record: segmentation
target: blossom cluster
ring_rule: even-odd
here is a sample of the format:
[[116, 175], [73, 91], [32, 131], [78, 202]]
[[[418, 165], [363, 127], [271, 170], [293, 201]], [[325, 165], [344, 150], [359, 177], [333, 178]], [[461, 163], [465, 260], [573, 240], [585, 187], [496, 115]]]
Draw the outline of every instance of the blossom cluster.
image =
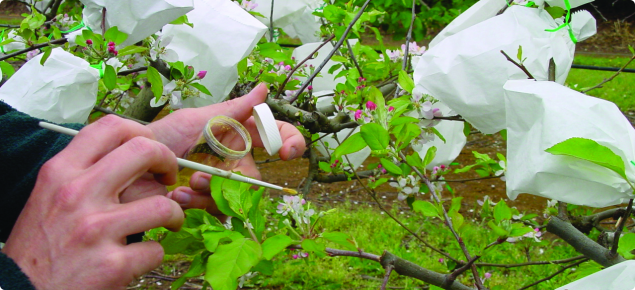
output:
[[309, 208], [307, 204], [305, 199], [300, 196], [289, 196], [285, 195], [282, 202], [278, 204], [276, 212], [284, 216], [289, 216], [293, 218], [297, 223], [302, 223], [310, 226], [310, 219], [315, 213], [314, 209]]
[[[398, 62], [403, 59], [404, 55], [405, 55], [406, 45], [402, 43], [401, 49], [395, 50], [386, 50], [386, 54], [392, 62]], [[426, 52], [426, 46], [418, 46], [416, 42], [411, 42], [408, 46], [408, 55], [413, 56], [419, 56]], [[379, 61], [384, 61], [384, 56], [383, 53], [380, 57]]]

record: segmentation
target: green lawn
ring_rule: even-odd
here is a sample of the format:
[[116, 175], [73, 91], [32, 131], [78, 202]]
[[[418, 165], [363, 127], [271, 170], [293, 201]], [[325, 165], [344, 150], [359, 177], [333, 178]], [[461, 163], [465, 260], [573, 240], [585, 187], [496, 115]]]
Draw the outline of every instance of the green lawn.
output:
[[[635, 110], [635, 73], [622, 73], [613, 80], [603, 85], [603, 88], [599, 88], [588, 92], [587, 94], [614, 102], [623, 111]], [[595, 86], [600, 83], [605, 79], [610, 77], [616, 73], [614, 72], [589, 70], [583, 69], [571, 69], [566, 84], [572, 88], [578, 90]], [[574, 64], [608, 67], [621, 67], [627, 63], [630, 58], [624, 57], [603, 57], [581, 56], [576, 56], [574, 60]], [[627, 67], [635, 70], [635, 60]]]

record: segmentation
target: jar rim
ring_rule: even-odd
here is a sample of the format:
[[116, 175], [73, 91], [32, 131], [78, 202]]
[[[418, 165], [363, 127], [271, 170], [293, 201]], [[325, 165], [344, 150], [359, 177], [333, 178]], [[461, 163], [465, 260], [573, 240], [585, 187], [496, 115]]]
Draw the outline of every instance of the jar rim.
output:
[[[214, 152], [225, 158], [232, 159], [240, 159], [247, 155], [250, 151], [252, 146], [252, 139], [246, 128], [239, 122], [232, 118], [223, 115], [219, 115], [210, 119], [207, 123], [203, 131], [204, 137], [207, 143]], [[214, 135], [211, 130], [213, 125], [228, 125], [240, 135], [245, 144], [245, 150], [234, 150], [223, 145]]]

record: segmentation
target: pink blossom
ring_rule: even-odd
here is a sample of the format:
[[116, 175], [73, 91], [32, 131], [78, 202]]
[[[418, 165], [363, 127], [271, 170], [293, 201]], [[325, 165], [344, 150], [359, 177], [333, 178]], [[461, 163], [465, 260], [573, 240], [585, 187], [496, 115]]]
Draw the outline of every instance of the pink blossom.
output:
[[313, 86], [311, 85], [310, 85], [306, 88], [309, 90], [313, 90]]
[[362, 116], [362, 110], [357, 110], [355, 113], [355, 120], [359, 120]]
[[30, 60], [36, 56], [41, 52], [39, 49], [34, 49], [36, 50], [32, 50], [28, 52], [27, 51], [26, 58], [27, 61]]
[[484, 278], [487, 279], [491, 278], [492, 274], [490, 272], [486, 272], [484, 275]]
[[377, 105], [371, 101], [369, 101], [366, 103], [366, 107], [371, 111], [374, 111], [377, 107]]
[[108, 43], [108, 47], [115, 47], [115, 43], [111, 41]]
[[439, 260], [439, 263], [444, 263], [444, 259], [443, 258], [439, 258], [438, 262]]
[[394, 111], [395, 108], [392, 106], [391, 105], [388, 109], [389, 113], [390, 112]]
[[86, 42], [87, 45], [92, 45], [93, 43], [94, 42], [90, 39], [86, 40]]
[[201, 70], [203, 71], [199, 71], [197, 74], [197, 78], [199, 79], [203, 79], [206, 76], [207, 72], [208, 71]]
[[300, 257], [296, 254], [295, 254], [291, 257], [294, 259], [298, 259]]

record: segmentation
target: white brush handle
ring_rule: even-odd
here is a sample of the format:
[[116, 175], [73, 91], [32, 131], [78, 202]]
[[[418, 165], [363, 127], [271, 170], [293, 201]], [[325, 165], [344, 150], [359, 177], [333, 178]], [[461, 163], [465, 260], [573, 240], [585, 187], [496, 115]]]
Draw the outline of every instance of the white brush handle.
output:
[[[210, 174], [214, 176], [218, 176], [229, 179], [265, 187], [278, 190], [283, 190], [283, 187], [268, 183], [258, 180], [236, 174], [228, 171], [183, 159], [177, 158], [178, 166], [184, 167], [203, 172]], [[78, 131], [50, 123], [44, 122], [42, 121], [38, 123], [40, 127], [53, 131], [68, 135], [73, 136], [77, 135]]]

